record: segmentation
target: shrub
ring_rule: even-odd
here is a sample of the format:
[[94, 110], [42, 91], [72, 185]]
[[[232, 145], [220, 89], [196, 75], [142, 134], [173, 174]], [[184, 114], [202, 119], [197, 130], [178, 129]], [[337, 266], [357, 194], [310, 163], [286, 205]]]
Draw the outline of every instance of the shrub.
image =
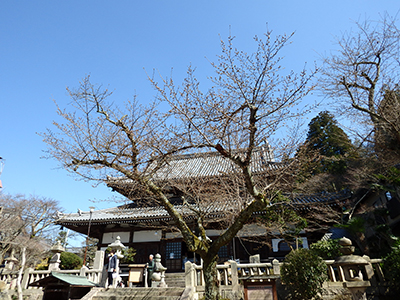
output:
[[48, 269], [50, 257], [49, 257], [42, 259], [40, 263], [36, 265], [35, 270], [46, 270]]
[[317, 255], [324, 259], [334, 259], [337, 257], [342, 255], [339, 249], [340, 249], [338, 241], [338, 239], [331, 239], [327, 240], [321, 240], [317, 242], [310, 245], [310, 249]]
[[73, 253], [67, 252], [62, 252], [60, 258], [61, 262], [60, 265], [60, 269], [65, 270], [78, 269], [82, 267], [83, 261], [79, 256]]
[[[135, 258], [136, 253], [136, 249], [132, 248], [126, 248], [121, 250], [121, 254], [124, 256], [119, 262], [123, 264], [126, 264], [133, 263]], [[105, 250], [105, 254], [108, 255], [110, 253], [111, 249], [111, 247], [109, 247]]]
[[121, 262], [122, 263], [133, 263], [135, 258], [136, 252], [137, 251], [133, 248], [129, 248], [127, 249], [123, 249], [122, 253], [124, 256], [124, 257]]
[[297, 249], [299, 250], [294, 250], [287, 255], [281, 269], [281, 278], [283, 282], [287, 287], [291, 294], [291, 299], [301, 300], [306, 299], [319, 298], [318, 294], [323, 292], [322, 283], [327, 280], [327, 267], [325, 263], [321, 258], [311, 251], [307, 249]]
[[398, 244], [394, 247], [393, 247], [391, 252], [384, 258], [383, 269], [386, 278], [390, 285], [391, 285], [392, 289], [399, 293], [400, 289], [400, 245], [397, 243]]

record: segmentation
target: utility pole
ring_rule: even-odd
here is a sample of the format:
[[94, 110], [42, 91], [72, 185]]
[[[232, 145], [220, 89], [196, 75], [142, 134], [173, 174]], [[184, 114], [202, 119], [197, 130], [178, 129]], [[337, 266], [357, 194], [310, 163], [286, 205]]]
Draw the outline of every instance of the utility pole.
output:
[[90, 208], [90, 216], [89, 220], [88, 231], [86, 241], [86, 245], [84, 257], [83, 264], [83, 266], [86, 266], [87, 253], [88, 249], [89, 238], [90, 232], [90, 228], [92, 219], [92, 215], [95, 207], [92, 206], [88, 208]]
[[[0, 158], [0, 176], [1, 176], [4, 166], [4, 164], [5, 160], [1, 157]], [[0, 190], [3, 186], [2, 185], [1, 178], [0, 181]]]

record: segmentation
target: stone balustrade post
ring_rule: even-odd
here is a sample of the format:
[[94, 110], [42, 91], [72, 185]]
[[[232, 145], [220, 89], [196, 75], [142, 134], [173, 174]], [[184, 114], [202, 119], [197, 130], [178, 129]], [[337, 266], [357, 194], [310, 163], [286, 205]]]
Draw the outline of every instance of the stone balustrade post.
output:
[[93, 264], [93, 269], [98, 270], [102, 270], [104, 265], [104, 258], [105, 252], [103, 251], [98, 250], [96, 252]]
[[21, 284], [21, 288], [23, 289], [27, 289], [28, 287], [30, 275], [30, 273], [34, 271], [34, 269], [32, 268], [26, 268], [28, 269], [24, 269], [26, 270], [24, 271], [22, 280]]
[[232, 287], [234, 290], [238, 289], [239, 284], [238, 273], [238, 266], [237, 262], [233, 260], [229, 260], [229, 261], [231, 268], [231, 275]]
[[[98, 271], [97, 276], [96, 274], [94, 282], [97, 283], [101, 283], [103, 282], [103, 278], [104, 261], [105, 252], [103, 251], [98, 250], [96, 252], [93, 264], [93, 269]], [[107, 277], [108, 276], [104, 276], [106, 279]]]
[[278, 260], [276, 259], [275, 258], [272, 262], [273, 272], [274, 275], [280, 275], [280, 265]]
[[148, 284], [148, 273], [149, 273], [147, 269], [147, 266], [144, 271], [144, 284], [146, 285], [143, 285], [147, 288], [149, 287]]
[[[249, 262], [252, 264], [259, 264], [261, 262], [259, 254], [257, 254], [249, 257]], [[249, 268], [249, 270], [251, 275], [259, 275], [261, 274], [260, 269], [259, 267], [251, 267], [253, 268]]]
[[194, 287], [196, 286], [195, 277], [195, 269], [193, 265], [190, 261], [187, 261], [185, 264], [185, 287]]
[[86, 276], [86, 272], [89, 270], [86, 266], [82, 266], [80, 270], [79, 276]]

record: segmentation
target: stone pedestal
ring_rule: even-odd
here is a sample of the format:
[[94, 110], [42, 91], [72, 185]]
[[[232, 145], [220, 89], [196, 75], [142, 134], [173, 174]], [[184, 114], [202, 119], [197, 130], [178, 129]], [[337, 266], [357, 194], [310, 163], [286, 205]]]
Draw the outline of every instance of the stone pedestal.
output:
[[344, 283], [344, 287], [348, 288], [352, 295], [352, 299], [355, 300], [367, 300], [366, 293], [366, 288], [370, 285], [368, 281], [356, 281], [354, 282], [346, 282]]

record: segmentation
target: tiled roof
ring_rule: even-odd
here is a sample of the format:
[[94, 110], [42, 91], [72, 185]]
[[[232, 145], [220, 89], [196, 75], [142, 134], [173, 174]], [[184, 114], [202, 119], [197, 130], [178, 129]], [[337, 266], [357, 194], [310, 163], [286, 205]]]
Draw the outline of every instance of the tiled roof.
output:
[[[91, 224], [101, 223], [137, 223], [146, 221], [150, 222], [167, 221], [171, 219], [171, 218], [165, 209], [161, 206], [154, 207], [147, 207], [125, 208], [117, 207], [94, 211], [92, 214]], [[293, 206], [301, 208], [307, 207], [312, 204], [331, 204], [350, 198], [351, 194], [347, 191], [343, 191], [336, 193], [323, 193], [311, 195], [297, 195], [291, 198]], [[64, 225], [70, 225], [74, 224], [79, 225], [88, 224], [90, 219], [90, 212], [78, 212], [80, 213], [75, 213], [60, 215], [57, 224]], [[209, 214], [210, 217], [221, 215], [221, 213], [230, 211], [234, 209], [231, 202], [227, 201], [214, 201], [204, 208], [205, 212]], [[190, 219], [194, 217], [193, 212], [189, 209], [190, 205], [186, 204], [187, 205], [176, 205], [175, 207], [180, 214], [186, 219]]]
[[[216, 152], [208, 152], [206, 153], [201, 153], [173, 156], [167, 160], [165, 164], [158, 170], [154, 174], [153, 178], [157, 180], [173, 180], [185, 178], [192, 178], [218, 176], [225, 174], [231, 174], [237, 171], [237, 166], [229, 159]], [[251, 164], [251, 171], [254, 173], [264, 172], [267, 170], [276, 168], [277, 163], [275, 163], [272, 155], [268, 147], [261, 147], [254, 150], [253, 152]], [[155, 163], [154, 166], [150, 166], [150, 169], [155, 168]]]
[[[117, 207], [94, 211], [92, 214], [91, 220], [92, 224], [101, 223], [115, 222], [117, 220], [122, 223], [132, 222], [131, 223], [139, 222], [143, 220], [159, 220], [170, 217], [163, 207], [157, 206], [159, 207], [139, 208], [135, 208], [121, 209]], [[89, 222], [90, 218], [90, 212], [83, 212], [78, 213], [64, 214], [59, 216], [57, 223], [59, 224], [76, 223], [80, 223], [84, 224]]]
[[37, 286], [46, 287], [48, 284], [58, 282], [56, 281], [60, 280], [66, 283], [71, 286], [80, 287], [94, 287], [97, 285], [96, 284], [90, 281], [84, 276], [79, 276], [71, 274], [67, 274], [56, 272], [52, 272], [50, 276], [41, 279], [37, 281], [33, 282], [28, 285], [33, 286]]
[[[162, 163], [161, 167], [157, 166], [157, 161], [149, 166], [148, 173], [154, 173], [151, 177], [154, 181], [170, 182], [177, 181], [184, 179], [192, 179], [216, 177], [226, 175], [230, 175], [238, 172], [238, 167], [229, 159], [216, 152], [205, 152], [201, 153], [180, 155], [174, 155], [170, 157]], [[276, 170], [283, 164], [275, 162], [269, 146], [255, 148], [252, 154], [252, 159], [250, 164], [250, 168], [253, 174], [264, 174], [269, 171]], [[135, 184], [132, 180], [120, 177], [109, 177], [107, 181], [107, 185], [116, 191], [131, 199], [137, 198]], [[236, 151], [237, 155], [243, 155], [241, 151]]]
[[[186, 178], [193, 178], [213, 176], [219, 176], [225, 174], [230, 174], [237, 171], [237, 166], [229, 159], [216, 152], [204, 152], [200, 153], [179, 155], [174, 155], [167, 158], [160, 168], [156, 171], [157, 165], [157, 160], [149, 166], [149, 173], [154, 172], [153, 178], [156, 180], [172, 180]], [[252, 159], [250, 167], [252, 172], [256, 173], [275, 168], [280, 164], [275, 162], [273, 156], [268, 147], [260, 147], [253, 150]]]
[[311, 204], [322, 203], [326, 204], [335, 203], [335, 201], [340, 201], [345, 199], [349, 199], [351, 196], [351, 192], [348, 190], [343, 190], [335, 193], [325, 192], [324, 192], [313, 194], [295, 194], [291, 196], [288, 198], [292, 199], [292, 203], [296, 205], [306, 205]]
[[[162, 221], [167, 221], [172, 219], [164, 207], [160, 206], [148, 207], [124, 208], [117, 207], [95, 211], [92, 213], [91, 222], [92, 224], [101, 223], [113, 223], [117, 221], [120, 223], [137, 223], [147, 221], [155, 222]], [[90, 219], [90, 212], [81, 212], [79, 213], [63, 214], [59, 216], [57, 224], [87, 224]], [[221, 203], [217, 206], [215, 202], [204, 210], [212, 215], [216, 216], [222, 212], [228, 211], [232, 206], [227, 203]], [[194, 216], [192, 210], [189, 209], [189, 205], [176, 205], [175, 208], [185, 219], [192, 219]]]

